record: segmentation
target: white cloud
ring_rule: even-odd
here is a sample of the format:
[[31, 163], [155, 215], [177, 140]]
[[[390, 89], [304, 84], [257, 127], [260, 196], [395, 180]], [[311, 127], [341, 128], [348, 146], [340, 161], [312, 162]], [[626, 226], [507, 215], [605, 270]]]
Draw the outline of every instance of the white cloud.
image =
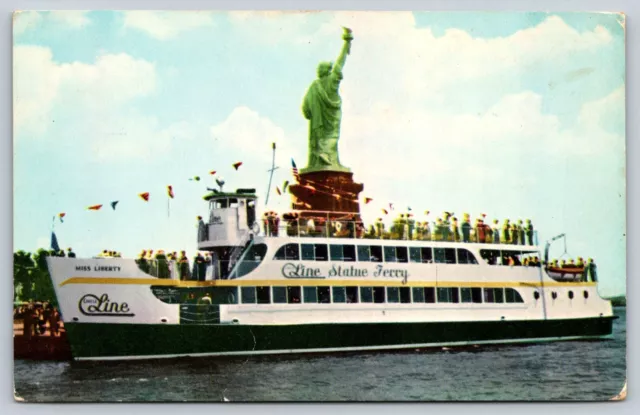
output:
[[90, 19], [87, 17], [88, 11], [63, 10], [58, 10], [54, 11], [49, 11], [49, 18], [55, 21], [55, 22], [63, 24], [67, 27], [75, 29], [81, 28], [91, 23]]
[[33, 11], [16, 11], [13, 15], [13, 31], [14, 35], [19, 35], [39, 25], [42, 21], [42, 16], [39, 12]]
[[190, 11], [124, 11], [124, 27], [139, 30], [159, 40], [165, 40], [173, 38], [182, 32], [214, 24], [212, 12]]
[[286, 151], [285, 133], [283, 129], [275, 124], [269, 119], [259, 114], [255, 111], [245, 106], [241, 106], [234, 109], [224, 121], [210, 128], [211, 135], [215, 140], [219, 140], [225, 146], [238, 148], [243, 151], [251, 152], [263, 148], [269, 148], [270, 143], [275, 142], [279, 148]]
[[108, 111], [134, 98], [149, 95], [156, 89], [156, 73], [154, 64], [125, 54], [109, 55], [99, 55], [93, 65], [79, 62], [65, 63], [55, 62], [50, 49], [38, 46], [15, 46], [14, 51], [14, 125], [17, 132], [30, 132], [42, 134], [52, 122], [51, 114], [54, 107], [60, 112], [65, 110], [76, 115], [84, 111]]

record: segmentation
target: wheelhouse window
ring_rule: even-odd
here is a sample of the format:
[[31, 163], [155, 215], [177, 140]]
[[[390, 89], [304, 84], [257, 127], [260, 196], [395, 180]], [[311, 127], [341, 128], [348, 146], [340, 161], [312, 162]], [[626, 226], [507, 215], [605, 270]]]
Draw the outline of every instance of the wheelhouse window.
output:
[[279, 248], [275, 255], [274, 259], [279, 260], [300, 260], [300, 249], [298, 244], [287, 244]]
[[461, 248], [457, 248], [457, 260], [458, 264], [478, 264], [478, 263], [475, 257], [471, 252], [466, 249]]
[[261, 287], [256, 287], [256, 292], [257, 300], [258, 304], [270, 304], [271, 302], [271, 287], [267, 286], [263, 286]]
[[287, 287], [287, 302], [290, 304], [297, 304], [301, 303], [301, 288], [298, 286], [291, 286]]
[[318, 301], [317, 292], [317, 288], [315, 287], [305, 287], [307, 286], [303, 287], [303, 293], [304, 303], [317, 303]]
[[455, 249], [453, 248], [434, 248], [434, 252], [435, 262], [438, 263], [455, 264], [456, 260]]
[[345, 303], [346, 301], [346, 292], [345, 287], [332, 287], [333, 301], [333, 303]]
[[241, 302], [244, 304], [255, 304], [256, 302], [256, 291], [255, 287], [241, 287]]
[[524, 301], [521, 296], [515, 289], [509, 288], [505, 288], [505, 302], [508, 303], [524, 303]]
[[482, 288], [460, 288], [460, 295], [462, 303], [482, 303]]
[[278, 287], [274, 286], [272, 289], [273, 303], [280, 304], [287, 303], [287, 287]]
[[387, 287], [387, 302], [390, 303], [399, 303], [399, 288], [397, 287]]
[[350, 287], [346, 287], [346, 295], [347, 303], [358, 303], [358, 287], [356, 286], [352, 286]]
[[446, 288], [438, 288], [437, 293], [438, 303], [459, 303], [459, 292], [457, 287], [448, 287]]
[[372, 287], [360, 287], [360, 301], [363, 303], [372, 303], [373, 301], [373, 291]]

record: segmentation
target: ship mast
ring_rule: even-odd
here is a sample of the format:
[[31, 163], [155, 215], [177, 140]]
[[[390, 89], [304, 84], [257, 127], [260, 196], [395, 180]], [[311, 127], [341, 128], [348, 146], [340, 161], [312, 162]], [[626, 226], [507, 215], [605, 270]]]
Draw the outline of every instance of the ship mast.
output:
[[270, 174], [269, 182], [267, 190], [267, 192], [265, 200], [265, 206], [269, 205], [268, 204], [269, 196], [272, 182], [273, 174], [279, 167], [275, 167], [275, 158], [276, 144], [274, 141], [272, 144], [272, 165], [271, 169], [267, 170]]

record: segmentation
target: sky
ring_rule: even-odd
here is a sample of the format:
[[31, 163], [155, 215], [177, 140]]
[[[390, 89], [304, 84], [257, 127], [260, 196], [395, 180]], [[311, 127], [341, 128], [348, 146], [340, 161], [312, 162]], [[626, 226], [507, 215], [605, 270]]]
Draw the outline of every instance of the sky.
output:
[[[208, 212], [202, 197], [214, 184], [212, 170], [226, 181], [225, 189], [257, 188], [260, 209], [287, 211], [290, 196], [275, 194], [275, 186], [291, 180], [291, 157], [302, 169], [307, 161], [307, 122], [302, 116], [301, 103], [319, 62], [336, 59], [342, 45], [342, 25], [351, 28], [355, 37], [341, 83], [343, 114], [339, 149], [341, 162], [353, 170], [355, 181], [365, 184], [361, 196], [374, 199], [361, 207], [366, 224], [382, 216], [388, 221], [410, 207], [419, 220], [432, 219], [446, 211], [503, 220], [531, 219], [542, 242], [564, 232], [567, 238], [551, 244], [552, 257], [593, 257], [598, 265], [602, 296], [625, 293], [626, 268], [625, 173], [625, 29], [622, 15], [578, 13], [434, 12], [257, 12], [60, 11], [54, 12], [20, 12], [14, 19], [14, 250], [48, 248], [53, 227], [62, 248], [71, 247], [81, 256], [93, 256], [105, 248], [133, 256], [143, 249], [185, 250], [196, 253], [196, 216]], [[273, 141], [277, 143], [276, 166], [269, 204], [265, 206]], [[175, 197], [169, 204], [165, 186], [173, 185]], [[388, 217], [381, 212], [390, 202], [395, 208]], [[104, 204], [99, 212], [85, 209], [94, 204]], [[65, 211], [64, 224], [52, 218]], [[244, 163], [236, 172], [231, 165], [240, 160]], [[149, 203], [137, 196], [149, 191]], [[119, 201], [115, 211], [108, 204]]]

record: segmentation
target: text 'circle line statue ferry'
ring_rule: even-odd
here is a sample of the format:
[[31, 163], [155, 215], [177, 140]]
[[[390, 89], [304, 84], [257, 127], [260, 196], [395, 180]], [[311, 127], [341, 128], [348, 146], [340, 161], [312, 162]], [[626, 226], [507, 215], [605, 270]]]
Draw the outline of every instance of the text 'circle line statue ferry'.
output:
[[293, 171], [297, 182], [289, 187], [294, 209], [281, 217], [270, 211], [258, 217], [256, 193], [252, 188], [225, 193], [221, 186], [204, 197], [209, 206], [209, 217], [199, 220], [198, 249], [207, 253], [192, 264], [172, 261], [163, 256], [154, 259], [94, 258], [47, 258], [74, 359], [142, 359], [167, 357], [363, 351], [610, 338], [613, 317], [611, 303], [598, 296], [595, 263], [562, 268], [548, 262], [548, 243], [541, 253], [533, 227], [506, 223], [500, 228], [478, 223], [472, 228], [466, 216], [460, 225], [446, 215], [436, 223], [416, 223], [409, 214], [400, 218], [386, 231], [381, 220], [366, 229], [361, 220], [358, 196], [364, 186], [353, 181], [350, 169], [340, 164], [337, 147], [340, 134], [341, 104], [338, 88], [353, 36], [346, 28], [343, 47], [336, 63], [320, 63], [317, 76], [303, 100], [303, 114], [309, 121], [309, 158], [307, 168]]

